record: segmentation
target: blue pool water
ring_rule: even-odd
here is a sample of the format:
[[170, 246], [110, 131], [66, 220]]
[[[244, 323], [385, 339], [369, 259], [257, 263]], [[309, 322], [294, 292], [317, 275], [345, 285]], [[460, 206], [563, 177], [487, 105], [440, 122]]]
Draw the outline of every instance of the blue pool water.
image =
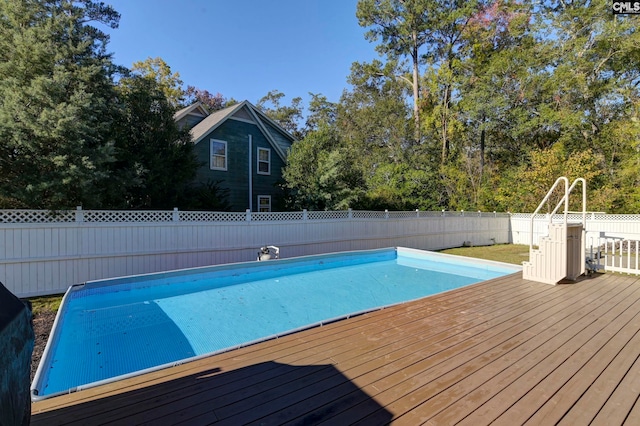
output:
[[400, 248], [315, 256], [266, 262], [253, 262], [91, 282], [83, 286], [72, 286], [65, 296], [47, 348], [32, 387], [35, 399], [62, 393], [116, 377], [171, 364], [235, 347], [342, 317], [416, 299], [518, 271], [518, 266], [479, 261], [427, 252]]

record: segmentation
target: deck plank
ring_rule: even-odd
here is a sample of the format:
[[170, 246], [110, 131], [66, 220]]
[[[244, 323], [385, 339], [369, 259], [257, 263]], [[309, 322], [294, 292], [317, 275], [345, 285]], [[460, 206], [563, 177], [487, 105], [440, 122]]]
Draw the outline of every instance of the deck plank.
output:
[[[447, 345], [452, 345], [453, 331], [449, 324], [436, 324], [431, 325], [427, 331], [420, 329], [418, 335], [413, 339], [415, 343], [410, 344], [405, 340], [400, 343], [394, 341], [395, 351], [390, 351], [386, 348], [378, 354], [374, 353], [368, 354], [358, 351], [359, 356], [346, 360], [340, 360], [338, 365], [341, 371], [348, 375], [360, 386], [364, 385], [365, 380], [370, 378], [365, 374], [373, 371], [379, 375], [389, 374], [400, 368], [399, 362], [403, 365], [410, 365], [423, 358], [425, 354], [421, 353], [425, 346], [429, 346], [431, 352], [443, 339], [448, 339]], [[496, 310], [493, 302], [488, 306], [482, 308], [486, 311], [486, 315], [479, 318], [473, 317], [475, 325], [482, 324], [486, 325], [490, 319], [491, 310]], [[340, 390], [331, 389], [331, 395], [335, 398], [340, 395]], [[465, 328], [459, 329], [460, 332], [468, 330], [472, 325], [470, 321]], [[317, 417], [317, 413], [309, 413], [310, 417]], [[405, 328], [402, 334], [406, 334], [410, 330]], [[347, 394], [346, 398], [350, 399], [353, 395]], [[538, 294], [531, 296], [542, 297]], [[372, 360], [371, 355], [376, 355]], [[497, 311], [492, 313], [497, 315]], [[263, 422], [268, 420], [262, 419]]]
[[173, 367], [63, 396], [33, 403], [32, 424], [199, 424], [421, 424], [487, 424], [494, 420], [499, 424], [553, 424], [559, 422], [569, 424], [632, 424], [640, 418], [640, 278], [605, 273], [573, 284], [553, 286], [522, 280], [519, 273], [407, 303], [383, 309]]
[[[434, 382], [425, 383], [418, 389], [409, 388], [411, 396], [421, 403], [417, 405], [405, 397], [407, 391], [397, 392], [402, 398], [390, 405], [392, 411], [406, 412], [399, 424], [419, 424], [431, 419], [433, 424], [450, 424], [461, 419], [491, 395], [485, 383], [489, 380], [494, 380], [504, 386], [519, 372], [537, 364], [546, 353], [544, 349], [552, 350], [558, 342], [564, 341], [571, 333], [558, 326], [558, 321], [576, 322], [588, 312], [585, 308], [580, 309], [582, 299], [584, 304], [590, 303], [606, 290], [598, 289], [590, 294], [581, 293], [566, 299], [548, 310], [544, 304], [540, 310], [531, 310], [517, 317], [518, 323], [499, 334], [491, 337], [470, 351], [460, 352], [454, 356], [447, 358], [439, 369], [430, 371], [428, 375]], [[555, 287], [558, 293], [567, 296], [561, 287]], [[439, 417], [434, 417], [443, 410], [447, 412]], [[527, 362], [527, 357], [534, 357]]]
[[[426, 319], [434, 325], [428, 330], [432, 333], [439, 327], [451, 327], [433, 316], [427, 316], [423, 314], [418, 318], [409, 323], [401, 324], [393, 317], [384, 320], [381, 324], [389, 328], [383, 332], [378, 331], [378, 327], [374, 328], [375, 334], [373, 341], [375, 345], [370, 344], [364, 345], [360, 342], [356, 342], [355, 346], [350, 342], [348, 352], [335, 353], [331, 347], [327, 346], [319, 353], [326, 358], [330, 357], [335, 363], [340, 362], [342, 372], [349, 366], [348, 361], [354, 361], [355, 367], [374, 357], [374, 362], [379, 362], [385, 355], [389, 356], [390, 350], [386, 345], [393, 345], [396, 350], [406, 355], [409, 343], [424, 339], [424, 328]], [[484, 304], [480, 305], [478, 297], [458, 306], [466, 306], [473, 305], [482, 306], [486, 309], [491, 309], [492, 302], [488, 301]], [[402, 339], [398, 339], [397, 330], [402, 325], [403, 334], [409, 337]], [[201, 404], [193, 409], [192, 414], [201, 410]], [[340, 390], [331, 389], [331, 395], [338, 394]], [[357, 349], [357, 356], [353, 359], [354, 349]], [[201, 413], [205, 418], [209, 416], [208, 412]], [[270, 408], [273, 412], [275, 406], [271, 404]], [[371, 335], [367, 332], [367, 338], [372, 339]], [[308, 363], [309, 359], [301, 360]], [[304, 400], [299, 402], [304, 405]], [[367, 352], [367, 346], [371, 349]], [[217, 399], [216, 404], [221, 403]], [[385, 314], [390, 315], [390, 311]], [[246, 421], [246, 418], [241, 421]]]
[[[496, 424], [523, 424], [543, 404], [547, 402], [564, 383], [570, 378], [586, 359], [590, 358], [602, 342], [601, 337], [611, 331], [607, 328], [609, 321], [629, 306], [625, 305], [633, 299], [624, 291], [616, 297], [608, 300], [606, 304], [585, 306], [581, 312], [593, 308], [589, 314], [581, 317], [562, 333], [556, 336], [554, 340], [547, 343], [530, 356], [530, 369], [522, 374], [514, 384], [501, 394], [500, 409], [505, 410], [504, 414], [497, 419]], [[488, 410], [498, 411], [495, 404], [488, 406], [470, 418], [470, 424], [475, 417]], [[634, 287], [632, 295], [638, 297], [640, 293]], [[610, 303], [619, 303], [611, 308]], [[546, 424], [555, 424], [552, 421]]]

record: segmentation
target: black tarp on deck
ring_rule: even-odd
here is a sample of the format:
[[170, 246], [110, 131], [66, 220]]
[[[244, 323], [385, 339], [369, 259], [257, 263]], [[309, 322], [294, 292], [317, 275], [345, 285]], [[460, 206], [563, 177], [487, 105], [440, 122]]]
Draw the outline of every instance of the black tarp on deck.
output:
[[0, 283], [0, 426], [10, 426], [28, 424], [30, 420], [31, 403], [30, 394], [30, 374], [31, 358], [34, 346], [34, 335], [30, 308], [16, 297]]

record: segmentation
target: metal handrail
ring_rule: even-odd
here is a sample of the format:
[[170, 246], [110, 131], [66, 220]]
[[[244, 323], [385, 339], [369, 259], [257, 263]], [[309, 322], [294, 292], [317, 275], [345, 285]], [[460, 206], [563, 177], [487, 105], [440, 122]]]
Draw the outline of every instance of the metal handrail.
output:
[[567, 227], [567, 219], [569, 211], [568, 207], [569, 205], [569, 195], [578, 183], [582, 183], [582, 212], [583, 231], [586, 226], [586, 180], [583, 178], [578, 178], [574, 180], [570, 187], [568, 178], [563, 176], [558, 178], [547, 193], [532, 215], [530, 221], [530, 251], [533, 247], [533, 232], [535, 216], [553, 193], [560, 182], [564, 182], [565, 186], [564, 190], [564, 194], [549, 216], [549, 222], [551, 223], [553, 217], [556, 213], [561, 205], [564, 203], [563, 221], [564, 226]]
[[[542, 207], [548, 200], [551, 195], [560, 182], [565, 182], [565, 195], [562, 199], [568, 199], [568, 178], [564, 177], [558, 177], [541, 202], [535, 210], [532, 215], [530, 221], [530, 251], [533, 247], [533, 234], [534, 220], [535, 216], [539, 211]], [[567, 215], [566, 212], [569, 209], [565, 205], [565, 211], [564, 222], [566, 226]]]

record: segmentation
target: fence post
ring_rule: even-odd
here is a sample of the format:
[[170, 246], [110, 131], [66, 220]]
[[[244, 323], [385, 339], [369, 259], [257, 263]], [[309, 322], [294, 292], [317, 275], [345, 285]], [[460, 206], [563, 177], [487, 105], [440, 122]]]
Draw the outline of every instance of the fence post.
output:
[[388, 209], [385, 209], [385, 219], [389, 219], [389, 214]]
[[353, 217], [353, 212], [352, 208], [348, 208], [348, 219], [352, 219]]
[[178, 222], [179, 220], [179, 212], [177, 207], [174, 207], [172, 215], [172, 221], [174, 222]]
[[307, 209], [303, 209], [302, 213], [302, 217], [303, 221], [307, 221], [308, 219], [308, 214]]
[[251, 211], [250, 209], [246, 209], [246, 221], [249, 222], [251, 221]]
[[419, 209], [414, 210], [416, 211], [416, 218], [419, 218], [420, 217], [419, 210]]
[[83, 213], [82, 206], [77, 206], [76, 208], [75, 217], [75, 221], [81, 223], [79, 222], [84, 222], [84, 215]]
[[464, 216], [464, 210], [461, 210], [461, 216], [465, 217]]
[[445, 217], [446, 213], [445, 215], [445, 211], [446, 210], [442, 209], [442, 217]]

